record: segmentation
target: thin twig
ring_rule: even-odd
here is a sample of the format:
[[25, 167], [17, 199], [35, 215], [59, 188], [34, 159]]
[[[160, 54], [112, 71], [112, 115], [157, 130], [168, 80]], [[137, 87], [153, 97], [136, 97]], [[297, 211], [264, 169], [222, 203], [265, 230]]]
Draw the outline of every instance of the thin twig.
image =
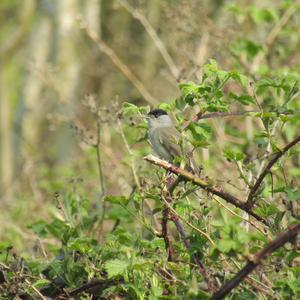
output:
[[94, 31], [88, 27], [84, 21], [80, 18], [80, 22], [82, 29], [84, 29], [86, 33], [90, 38], [98, 47], [100, 51], [101, 51], [108, 56], [113, 63], [123, 74], [135, 87], [140, 93], [144, 98], [145, 100], [151, 104], [157, 104], [158, 101], [151, 95], [144, 85], [137, 77], [132, 71], [117, 55], [112, 48], [107, 45], [98, 35], [97, 32]]
[[[175, 180], [174, 180], [170, 178], [168, 183], [167, 181], [167, 189], [165, 192], [163, 189], [161, 197], [164, 202], [164, 208], [162, 212], [162, 219], [161, 224], [162, 236], [164, 240], [167, 254], [167, 257], [168, 261], [172, 261], [172, 256], [173, 256], [171, 247], [171, 243], [169, 233], [168, 222], [170, 215], [170, 210], [169, 206], [172, 201], [172, 196], [173, 192], [178, 184], [180, 183], [179, 179]], [[163, 195], [166, 194], [165, 196]]]
[[119, 4], [125, 8], [134, 18], [140, 21], [140, 22], [144, 27], [146, 31], [152, 39], [153, 40], [155, 45], [161, 54], [161, 55], [165, 61], [169, 68], [171, 73], [174, 77], [177, 80], [179, 76], [179, 71], [174, 62], [163, 43], [152, 26], [151, 25], [145, 16], [136, 9], [131, 6], [128, 2], [122, 0], [118, 0]]
[[120, 203], [118, 204], [131, 215], [142, 225], [150, 232], [155, 236], [157, 237], [161, 237], [163, 236], [149, 225], [142, 219], [129, 209], [128, 208], [127, 206], [123, 205]]
[[274, 164], [291, 148], [297, 144], [300, 140], [300, 134], [299, 136], [289, 143], [279, 152], [272, 158], [261, 173], [253, 186], [250, 191], [248, 197], [246, 204], [247, 207], [250, 208], [254, 205], [253, 200], [254, 197], [263, 180], [270, 171]]
[[212, 300], [216, 300], [223, 299], [227, 295], [237, 286], [258, 266], [263, 262], [261, 261], [265, 259], [269, 256], [275, 251], [281, 247], [286, 243], [292, 241], [300, 232], [300, 222], [298, 224], [290, 227], [284, 232], [280, 234], [262, 250], [254, 255], [244, 268], [242, 269], [229, 281], [218, 291], [213, 295]]
[[257, 94], [255, 90], [254, 83], [252, 80], [249, 84], [252, 91], [253, 97], [261, 113], [262, 112], [263, 112], [262, 106], [261, 105], [258, 99], [258, 98]]
[[101, 233], [103, 230], [103, 226], [105, 217], [106, 209], [106, 203], [104, 200], [104, 196], [106, 192], [105, 190], [104, 177], [103, 175], [102, 158], [100, 146], [101, 144], [101, 122], [99, 114], [99, 107], [94, 115], [96, 120], [96, 132], [97, 136], [96, 138], [96, 142], [94, 146], [96, 150], [97, 159], [97, 163], [99, 180], [100, 188], [101, 192], [100, 197], [102, 209], [101, 218], [99, 221], [99, 229]]
[[256, 113], [260, 111], [256, 111], [248, 110], [250, 111], [232, 112], [220, 112], [204, 113], [200, 112], [194, 116], [191, 118], [193, 119], [186, 121], [182, 127], [182, 129], [183, 129], [187, 128], [191, 122], [196, 122], [202, 119], [218, 118], [223, 117], [221, 118], [227, 117], [238, 116], [242, 116], [249, 113]]
[[270, 50], [276, 39], [282, 29], [287, 23], [292, 15], [297, 11], [297, 5], [293, 5], [287, 9], [284, 13], [279, 21], [277, 22], [268, 35], [265, 42], [264, 49], [265, 51], [259, 53], [255, 58], [250, 68], [250, 73], [253, 74], [258, 66], [260, 66], [261, 62]]
[[96, 279], [95, 278], [79, 287], [69, 291], [69, 292], [64, 291], [57, 296], [56, 295], [56, 299], [59, 299], [65, 295], [69, 297], [73, 297], [84, 292], [88, 292], [89, 294], [89, 291], [96, 288], [101, 290], [97, 290], [97, 294], [101, 294], [102, 291], [107, 288], [113, 285], [119, 285], [124, 281], [121, 279], [112, 279], [108, 280], [106, 279], [104, 280]]
[[45, 300], [47, 300], [47, 298], [43, 296], [41, 292], [32, 284], [28, 281], [30, 280], [25, 279], [25, 281], [30, 288], [32, 288], [35, 292], [40, 298], [40, 299]]
[[[206, 282], [210, 291], [214, 291], [215, 289], [215, 285], [210, 278], [205, 266], [196, 253], [194, 253], [193, 252], [192, 257], [196, 265], [198, 266], [199, 270]], [[187, 249], [190, 249], [191, 246], [183, 227], [179, 220], [178, 216], [174, 214], [172, 214], [171, 218], [174, 223], [175, 224], [178, 231], [184, 244]]]
[[17, 29], [13, 32], [9, 32], [9, 38], [3, 40], [0, 49], [0, 58], [1, 60], [7, 56], [13, 57], [15, 52], [18, 48], [18, 47], [22, 46], [22, 42], [26, 37], [31, 28], [32, 16], [34, 15], [37, 4], [37, 2], [33, 0], [27, 1], [22, 2], [23, 6], [19, 9], [20, 13], [19, 19], [19, 24], [15, 28]]
[[96, 150], [97, 158], [97, 162], [99, 178], [99, 182], [101, 191], [101, 195], [102, 197], [105, 193], [105, 188], [103, 172], [102, 161], [100, 145], [101, 145], [101, 121], [99, 115], [97, 114], [99, 113], [95, 114], [96, 122], [96, 131], [97, 135], [96, 139], [96, 143], [94, 146]]
[[164, 240], [167, 254], [167, 259], [168, 261], [172, 261], [173, 259], [173, 255], [171, 247], [171, 243], [169, 235], [168, 225], [169, 215], [169, 211], [168, 207], [165, 207], [162, 212], [162, 219], [161, 226], [162, 236]]
[[218, 199], [214, 197], [212, 198], [216, 201], [223, 207], [227, 210], [233, 215], [238, 217], [244, 221], [248, 223], [255, 228], [264, 235], [265, 235], [267, 234], [256, 225], [247, 218], [246, 218], [242, 216], [241, 216], [228, 207]]
[[222, 190], [222, 188], [217, 187], [210, 184], [204, 181], [195, 175], [166, 161], [160, 159], [152, 155], [147, 155], [149, 156], [144, 157], [145, 160], [153, 164], [163, 168], [179, 176], [179, 175], [186, 180], [192, 182], [196, 185], [209, 192], [220, 197], [221, 198], [246, 212], [267, 226], [269, 226], [269, 222], [252, 211], [248, 208], [245, 202], [243, 202], [239, 199], [227, 192]]
[[135, 163], [134, 154], [131, 149], [124, 133], [124, 131], [120, 120], [118, 117], [118, 125], [120, 133], [124, 143], [129, 155], [130, 155], [131, 165], [131, 167], [133, 175], [136, 185], [138, 188], [139, 190], [141, 187], [140, 182], [137, 174], [136, 171]]
[[191, 223], [178, 214], [174, 208], [164, 199], [163, 200], [168, 208], [169, 208], [173, 215], [175, 215], [180, 219], [186, 224], [197, 232], [201, 235], [205, 237], [215, 248], [216, 246], [216, 244], [215, 243], [209, 235], [203, 231], [196, 227]]

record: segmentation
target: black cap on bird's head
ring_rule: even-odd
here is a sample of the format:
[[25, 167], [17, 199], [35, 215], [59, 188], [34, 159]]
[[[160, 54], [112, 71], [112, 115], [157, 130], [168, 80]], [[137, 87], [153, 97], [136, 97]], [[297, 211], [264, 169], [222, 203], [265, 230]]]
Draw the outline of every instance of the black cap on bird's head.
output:
[[156, 118], [157, 118], [162, 115], [168, 115], [166, 111], [162, 109], [154, 109], [152, 110], [147, 114], [151, 117], [152, 116]]

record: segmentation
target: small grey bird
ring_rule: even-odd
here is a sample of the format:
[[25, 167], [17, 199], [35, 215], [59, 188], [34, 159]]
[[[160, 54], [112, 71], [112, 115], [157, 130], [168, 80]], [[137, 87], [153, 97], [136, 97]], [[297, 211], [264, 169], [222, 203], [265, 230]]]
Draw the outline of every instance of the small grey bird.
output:
[[169, 162], [173, 163], [175, 158], [183, 156], [186, 164], [186, 168], [195, 172], [198, 173], [199, 167], [196, 165], [192, 156], [192, 152], [190, 148], [184, 145], [182, 137], [179, 131], [175, 127], [172, 121], [167, 112], [161, 109], [154, 109], [148, 113], [148, 135], [149, 141], [154, 151], [160, 158], [168, 161]]

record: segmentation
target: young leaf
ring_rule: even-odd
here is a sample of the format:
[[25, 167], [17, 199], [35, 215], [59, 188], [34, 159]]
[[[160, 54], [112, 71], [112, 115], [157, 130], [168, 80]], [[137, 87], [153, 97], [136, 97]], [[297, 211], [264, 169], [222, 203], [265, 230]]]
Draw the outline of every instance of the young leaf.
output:
[[128, 201], [128, 198], [124, 196], [119, 196], [109, 195], [104, 198], [104, 201], [109, 202], [113, 204], [116, 204], [127, 205]]
[[107, 261], [105, 264], [105, 268], [108, 274], [108, 277], [111, 278], [115, 276], [123, 274], [125, 272], [129, 265], [129, 262], [124, 260], [116, 259], [115, 260]]

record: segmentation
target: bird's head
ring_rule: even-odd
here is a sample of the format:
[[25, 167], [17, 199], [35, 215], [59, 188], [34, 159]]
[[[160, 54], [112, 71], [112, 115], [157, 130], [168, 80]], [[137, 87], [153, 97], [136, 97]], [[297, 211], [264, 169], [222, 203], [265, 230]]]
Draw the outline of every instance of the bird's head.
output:
[[159, 109], [152, 109], [148, 114], [148, 122], [149, 128], [153, 128], [151, 129], [158, 128], [172, 126], [173, 124], [172, 120], [171, 119], [165, 110]]

